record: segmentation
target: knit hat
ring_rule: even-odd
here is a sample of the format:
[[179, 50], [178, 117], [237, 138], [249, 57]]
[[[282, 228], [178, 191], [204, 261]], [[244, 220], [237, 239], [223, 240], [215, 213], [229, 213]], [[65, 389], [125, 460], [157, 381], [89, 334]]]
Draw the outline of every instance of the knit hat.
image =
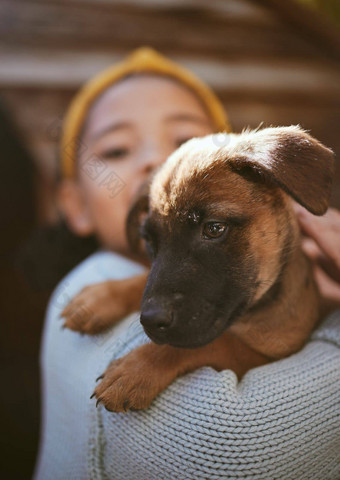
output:
[[73, 177], [75, 170], [75, 163], [80, 133], [89, 110], [96, 98], [109, 87], [130, 74], [139, 73], [153, 73], [174, 78], [192, 90], [201, 101], [209, 114], [217, 131], [231, 131], [227, 115], [221, 103], [212, 90], [188, 70], [172, 61], [150, 48], [143, 47], [134, 51], [124, 60], [101, 72], [84, 85], [72, 101], [68, 110], [64, 121], [61, 142], [61, 168], [63, 177]]

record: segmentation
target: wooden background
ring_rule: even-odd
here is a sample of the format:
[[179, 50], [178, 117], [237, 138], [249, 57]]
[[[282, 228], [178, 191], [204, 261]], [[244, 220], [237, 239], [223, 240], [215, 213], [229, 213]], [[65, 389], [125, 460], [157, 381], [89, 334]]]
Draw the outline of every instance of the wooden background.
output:
[[[12, 112], [29, 148], [32, 152], [42, 174], [39, 195], [40, 219], [52, 221], [56, 218], [53, 190], [57, 161], [57, 143], [60, 126], [66, 106], [78, 87], [95, 73], [120, 59], [131, 50], [142, 45], [152, 46], [191, 69], [213, 87], [224, 103], [229, 114], [235, 131], [240, 131], [244, 126], [279, 125], [300, 124], [336, 152], [340, 153], [340, 139], [338, 132], [340, 121], [340, 38], [336, 27], [316, 12], [309, 10], [290, 0], [170, 0], [1, 0], [0, 8], [0, 96]], [[340, 174], [338, 168], [332, 203], [340, 207]]]
[[[30, 206], [28, 197], [33, 198], [28, 175], [20, 169], [6, 176], [6, 166], [10, 168], [11, 156], [2, 144], [2, 189], [2, 210], [8, 210], [8, 226], [2, 230], [7, 234], [7, 254], [0, 256], [0, 291], [2, 327], [1, 350], [0, 421], [2, 428], [0, 446], [3, 457], [0, 467], [0, 478], [19, 480], [31, 478], [37, 448], [39, 415], [38, 354], [40, 333], [48, 291], [41, 296], [16, 272], [11, 259], [25, 223], [22, 206], [27, 204], [26, 221], [28, 229], [37, 210], [40, 224], [53, 224], [57, 218], [55, 199], [56, 174], [58, 162], [57, 147], [63, 115], [70, 100], [81, 84], [100, 70], [123, 58], [132, 49], [145, 45], [153, 47], [191, 69], [215, 89], [225, 105], [235, 132], [246, 126], [299, 124], [340, 154], [340, 37], [336, 27], [315, 11], [309, 10], [291, 0], [20, 0], [0, 0], [0, 102], [7, 106], [16, 126], [32, 156], [39, 172], [35, 206]], [[340, 169], [337, 168], [334, 186], [333, 205], [340, 207]]]

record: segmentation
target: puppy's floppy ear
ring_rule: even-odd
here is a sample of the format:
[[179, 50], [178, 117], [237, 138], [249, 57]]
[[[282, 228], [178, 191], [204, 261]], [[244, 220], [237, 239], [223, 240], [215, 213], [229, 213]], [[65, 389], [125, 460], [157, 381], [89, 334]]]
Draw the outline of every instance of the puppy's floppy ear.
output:
[[239, 148], [236, 147], [230, 160], [235, 169], [239, 170], [245, 167], [251, 167], [270, 181], [274, 182], [290, 195], [299, 203], [315, 215], [323, 215], [327, 209], [331, 192], [331, 187], [334, 170], [334, 153], [311, 136], [298, 126], [285, 127], [269, 128], [242, 133], [239, 138], [242, 142], [238, 142]]
[[137, 195], [129, 210], [129, 211], [126, 223], [126, 233], [129, 245], [132, 252], [137, 253], [141, 253], [141, 243], [140, 228], [143, 218], [147, 215], [149, 208], [149, 198], [150, 180], [146, 181], [148, 182], [143, 183], [137, 194]]

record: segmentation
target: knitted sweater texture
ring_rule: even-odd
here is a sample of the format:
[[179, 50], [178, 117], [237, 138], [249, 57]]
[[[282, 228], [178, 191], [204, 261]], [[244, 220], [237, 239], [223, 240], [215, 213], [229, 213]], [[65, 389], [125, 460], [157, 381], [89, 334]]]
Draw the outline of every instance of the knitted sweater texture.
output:
[[124, 278], [141, 273], [143, 267], [115, 254], [100, 252], [91, 256], [70, 273], [60, 284], [51, 298], [47, 314], [41, 356], [43, 388], [43, 410], [41, 444], [34, 480], [163, 480], [237, 479], [266, 480], [340, 480], [340, 311], [334, 314], [323, 322], [303, 349], [290, 357], [249, 371], [239, 383], [234, 373], [228, 370], [218, 372], [206, 367], [177, 379], [144, 411], [123, 413], [110, 413], [100, 406], [96, 409], [94, 400], [89, 400], [95, 385], [95, 378], [103, 372], [111, 360], [148, 341], [138, 321], [138, 314], [132, 315], [105, 334], [92, 337], [61, 329], [60, 312], [70, 299], [86, 285], [106, 280]]

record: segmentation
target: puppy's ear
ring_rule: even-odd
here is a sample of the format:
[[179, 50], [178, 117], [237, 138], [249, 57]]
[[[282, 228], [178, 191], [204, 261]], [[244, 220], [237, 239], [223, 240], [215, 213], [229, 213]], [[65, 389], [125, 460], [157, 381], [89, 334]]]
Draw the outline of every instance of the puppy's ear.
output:
[[311, 136], [298, 126], [285, 127], [267, 128], [262, 130], [246, 132], [240, 135], [238, 144], [239, 148], [236, 147], [230, 160], [235, 169], [239, 170], [245, 167], [250, 167], [262, 175], [268, 180], [274, 182], [290, 195], [299, 203], [312, 213], [316, 215], [323, 215], [327, 209], [331, 192], [331, 187], [334, 170], [334, 153]]
[[126, 233], [129, 245], [132, 252], [137, 253], [141, 253], [141, 244], [140, 227], [144, 217], [147, 215], [149, 208], [149, 198], [150, 180], [149, 180], [143, 184], [139, 190], [136, 197], [129, 210], [126, 223]]

